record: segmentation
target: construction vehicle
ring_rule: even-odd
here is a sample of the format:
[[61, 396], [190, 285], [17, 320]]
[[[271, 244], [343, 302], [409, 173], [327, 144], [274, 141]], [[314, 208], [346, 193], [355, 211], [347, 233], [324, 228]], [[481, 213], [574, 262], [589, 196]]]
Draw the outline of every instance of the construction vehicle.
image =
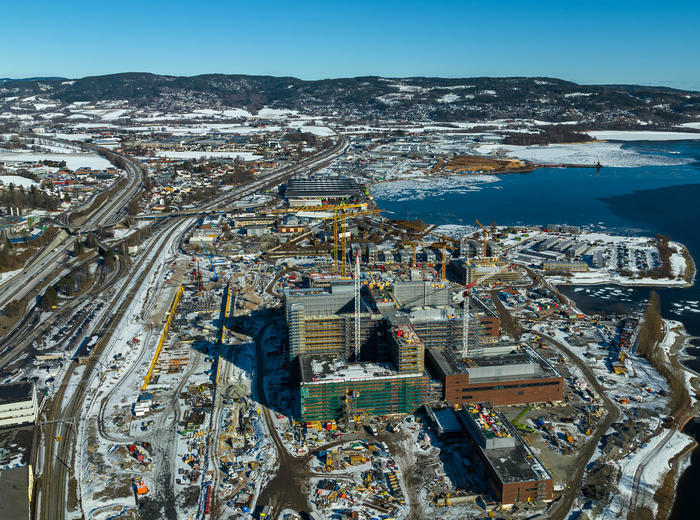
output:
[[525, 415], [532, 407], [531, 405], [527, 405], [511, 422], [517, 429], [529, 433], [534, 433], [535, 429], [529, 426], [524, 425], [520, 421]]
[[141, 496], [146, 495], [149, 491], [142, 478], [138, 477], [135, 477], [132, 481], [132, 485], [138, 495]]
[[205, 251], [210, 263], [213, 273], [213, 281], [217, 282], [219, 278], [214, 266], [212, 259], [207, 249], [203, 240], [201, 240], [202, 245]]

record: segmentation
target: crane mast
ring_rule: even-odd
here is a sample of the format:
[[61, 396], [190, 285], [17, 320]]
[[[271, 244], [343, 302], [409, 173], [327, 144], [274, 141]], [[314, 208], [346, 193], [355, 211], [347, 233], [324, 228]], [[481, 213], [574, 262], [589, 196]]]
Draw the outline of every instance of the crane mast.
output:
[[479, 227], [483, 230], [483, 259], [487, 258], [488, 254], [488, 240], [487, 231], [485, 227], [480, 223], [478, 219], [475, 219], [475, 221]]
[[206, 253], [210, 263], [213, 273], [213, 280], [217, 282], [219, 278], [214, 266], [212, 259], [209, 253], [203, 240], [201, 240], [202, 245]]

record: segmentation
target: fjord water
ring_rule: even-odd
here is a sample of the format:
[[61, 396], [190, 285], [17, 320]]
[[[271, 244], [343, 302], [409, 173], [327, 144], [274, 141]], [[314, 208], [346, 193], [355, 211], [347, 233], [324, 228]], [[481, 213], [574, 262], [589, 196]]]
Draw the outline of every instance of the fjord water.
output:
[[[419, 218], [430, 224], [474, 225], [474, 218], [484, 223], [546, 225], [550, 223], [566, 223], [615, 232], [653, 235], [659, 232], [685, 244], [700, 268], [700, 141], [666, 141], [624, 143], [623, 149], [646, 156], [655, 155], [686, 164], [674, 165], [656, 164], [630, 168], [604, 166], [601, 170], [576, 168], [542, 168], [526, 174], [501, 175], [498, 182], [480, 184], [476, 190], [466, 193], [452, 194], [448, 192], [425, 193], [411, 202], [393, 201], [388, 197], [376, 196], [377, 205], [396, 218]], [[625, 289], [609, 286], [591, 288], [570, 287], [563, 289], [586, 313], [602, 309], [611, 310], [617, 306], [634, 307], [646, 300], [649, 289]], [[690, 334], [700, 337], [700, 312], [692, 312], [700, 301], [700, 286], [697, 282], [692, 288], [660, 289], [663, 317], [682, 321]], [[680, 480], [671, 519], [691, 518], [700, 508], [700, 450], [695, 450], [690, 465]], [[686, 432], [700, 441], [700, 423], [697, 418], [686, 427]], [[700, 348], [688, 352], [699, 357], [686, 363], [691, 368], [700, 372]]]

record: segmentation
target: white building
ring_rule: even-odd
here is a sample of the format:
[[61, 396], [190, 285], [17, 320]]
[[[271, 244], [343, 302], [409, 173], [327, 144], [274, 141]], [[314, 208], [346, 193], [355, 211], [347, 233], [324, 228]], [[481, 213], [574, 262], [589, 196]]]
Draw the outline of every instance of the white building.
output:
[[35, 422], [38, 409], [36, 390], [34, 384], [25, 382], [0, 385], [0, 426], [15, 426]]

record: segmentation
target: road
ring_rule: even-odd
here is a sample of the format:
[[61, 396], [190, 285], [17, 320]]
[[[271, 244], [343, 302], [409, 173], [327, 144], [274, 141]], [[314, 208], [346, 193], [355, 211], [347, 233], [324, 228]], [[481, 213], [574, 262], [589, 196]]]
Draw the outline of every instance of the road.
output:
[[[59, 238], [36, 257], [17, 275], [4, 283], [0, 290], [0, 308], [4, 307], [9, 301], [23, 298], [37, 287], [47, 276], [66, 264], [66, 254], [73, 246], [74, 238], [61, 230]], [[117, 219], [121, 219], [120, 215], [123, 209], [138, 193], [141, 188], [144, 173], [141, 165], [127, 156], [120, 156], [125, 160], [127, 175], [127, 184], [116, 192], [106, 203], [92, 211], [86, 218], [83, 227], [94, 229], [112, 224]]]
[[567, 482], [568, 487], [560, 499], [554, 506], [550, 514], [551, 520], [563, 520], [567, 518], [575, 500], [580, 491], [587, 465], [594, 454], [603, 435], [620, 417], [620, 412], [616, 405], [607, 395], [607, 390], [601, 386], [591, 368], [570, 349], [554, 338], [538, 330], [526, 330], [532, 333], [538, 335], [567, 355], [570, 361], [582, 371], [586, 379], [595, 390], [603, 401], [607, 414], [603, 420], [589, 438], [583, 450], [579, 455], [576, 467]]
[[[160, 239], [154, 240], [134, 268], [131, 275], [124, 283], [93, 330], [100, 337], [92, 352], [76, 387], [70, 396], [66, 405], [62, 406], [66, 392], [74, 372], [79, 367], [75, 362], [71, 365], [58, 391], [53, 397], [47, 410], [46, 417], [39, 420], [45, 423], [42, 433], [44, 452], [43, 458], [44, 464], [43, 472], [38, 482], [36, 517], [54, 520], [63, 518], [66, 507], [66, 501], [68, 492], [66, 487], [73, 446], [76, 436], [76, 427], [82, 406], [102, 353], [132, 302], [141, 285], [151, 273], [152, 268], [158, 259], [161, 246], [175, 233], [180, 223], [175, 221]], [[62, 436], [60, 442], [54, 440], [58, 435]], [[72, 425], [65, 429], [64, 424]]]
[[[76, 365], [71, 365], [59, 389], [52, 399], [40, 421], [43, 425], [40, 435], [43, 441], [43, 472], [36, 482], [35, 518], [60, 519], [64, 517], [67, 497], [67, 480], [70, 472], [71, 456], [76, 438], [76, 427], [87, 392], [103, 351], [110, 340], [114, 330], [119, 324], [140, 286], [149, 274], [158, 257], [156, 244], [163, 243], [163, 238], [154, 240], [121, 288], [93, 330], [100, 337], [90, 356], [77, 385], [64, 407], [63, 401]], [[207, 210], [229, 203], [280, 183], [293, 176], [309, 170], [321, 168], [346, 151], [347, 145], [342, 137], [335, 146], [299, 164], [285, 167], [263, 179], [237, 189], [221, 198], [203, 205], [202, 209]], [[137, 186], [133, 186], [117, 199], [110, 202], [104, 210], [98, 208], [86, 221], [90, 225], [109, 225], [110, 219], [119, 218], [119, 213], [128, 202], [126, 197], [133, 195], [140, 187], [140, 178]], [[67, 240], [46, 263], [41, 264], [41, 271], [51, 270], [57, 256], [64, 255], [68, 247], [72, 246], [72, 240]], [[166, 241], [173, 234], [182, 219], [175, 218], [166, 225]], [[14, 294], [0, 293], [0, 302], [16, 298]], [[37, 453], [42, 448], [37, 442]], [[26, 278], [25, 272], [17, 276]], [[155, 254], [145, 263], [154, 250]], [[61, 437], [60, 443], [54, 439]], [[26, 273], [34, 268], [30, 266]]]
[[268, 406], [264, 388], [264, 354], [262, 350], [262, 342], [268, 327], [272, 325], [275, 321], [268, 321], [260, 330], [255, 338], [256, 356], [256, 377], [257, 399], [260, 404], [270, 437], [275, 447], [279, 466], [276, 474], [261, 493], [258, 501], [258, 505], [271, 505], [272, 511], [271, 518], [277, 518], [286, 506], [300, 512], [311, 510], [305, 489], [310, 473], [308, 466], [309, 459], [305, 457], [301, 458], [296, 458], [290, 454], [284, 445], [276, 429], [272, 414]]
[[635, 513], [638, 507], [648, 506], [647, 498], [653, 498], [653, 494], [650, 494], [646, 488], [642, 486], [642, 477], [646, 468], [653, 459], [664, 446], [673, 436], [676, 432], [675, 427], [667, 430], [663, 438], [659, 443], [654, 450], [649, 450], [649, 453], [642, 459], [635, 472], [632, 485], [632, 492], [629, 507], [630, 513]]

